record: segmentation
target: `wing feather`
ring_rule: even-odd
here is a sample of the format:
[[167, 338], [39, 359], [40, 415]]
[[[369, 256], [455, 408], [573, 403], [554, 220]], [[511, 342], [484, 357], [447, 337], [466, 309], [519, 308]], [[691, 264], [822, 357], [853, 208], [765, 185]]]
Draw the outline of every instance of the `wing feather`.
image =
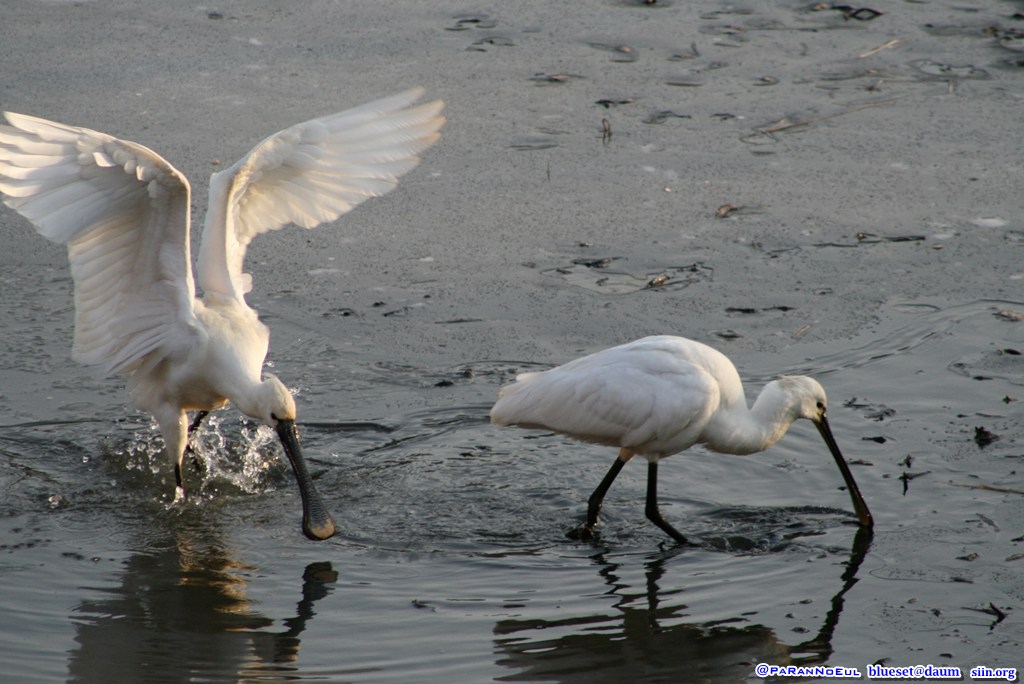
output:
[[210, 186], [210, 203], [196, 272], [203, 290], [240, 298], [248, 291], [249, 277], [243, 273], [243, 260], [248, 243], [257, 235], [292, 224], [309, 229], [336, 219], [367, 199], [388, 193], [397, 185], [399, 177], [419, 164], [419, 155], [438, 141], [444, 120], [441, 101], [412, 106], [424, 93], [419, 88], [290, 127], [265, 139], [234, 165], [212, 176]]
[[635, 342], [586, 356], [545, 372], [519, 375], [515, 383], [502, 388], [491, 412], [491, 420], [496, 424], [548, 429], [582, 440], [634, 449], [637, 453], [663, 456], [693, 443], [720, 402], [718, 384], [705, 369], [686, 360], [668, 348], [639, 345]]
[[189, 187], [186, 179], [164, 159], [146, 147], [91, 130], [8, 112], [4, 114], [9, 125], [0, 125], [0, 192], [5, 203], [31, 221], [44, 237], [67, 246], [75, 290], [75, 336], [72, 356], [80, 362], [102, 366], [107, 372], [130, 373], [147, 355], [169, 354], [191, 343], [194, 289], [189, 258]]

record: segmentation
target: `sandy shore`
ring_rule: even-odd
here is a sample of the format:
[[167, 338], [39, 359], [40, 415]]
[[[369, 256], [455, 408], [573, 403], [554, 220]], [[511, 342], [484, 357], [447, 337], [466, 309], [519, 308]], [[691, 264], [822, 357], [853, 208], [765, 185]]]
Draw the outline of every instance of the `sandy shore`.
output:
[[[778, 3], [766, 10], [704, 3], [499, 4], [468, 10], [464, 3], [311, 3], [292, 9], [273, 3], [226, 3], [185, 8], [165, 3], [19, 3], [6, 9], [4, 108], [98, 129], [144, 143], [176, 163], [193, 181], [197, 216], [204, 205], [206, 179], [219, 160], [229, 164], [263, 136], [295, 122], [418, 84], [449, 105], [444, 140], [388, 199], [366, 204], [334, 226], [302, 235], [290, 230], [259, 239], [250, 252], [255, 306], [373, 355], [439, 365], [483, 357], [550, 362], [654, 331], [726, 343], [740, 353], [849, 336], [878, 317], [881, 304], [895, 297], [1013, 298], [1020, 289], [1020, 166], [1021, 53], [1005, 48], [987, 27], [1019, 28], [1012, 3], [901, 3], [869, 21], [799, 3]], [[1, 219], [6, 274], [17, 281], [18, 268], [63, 264], [62, 249], [43, 244], [9, 211]], [[715, 211], [728, 204], [737, 208], [719, 219]]]

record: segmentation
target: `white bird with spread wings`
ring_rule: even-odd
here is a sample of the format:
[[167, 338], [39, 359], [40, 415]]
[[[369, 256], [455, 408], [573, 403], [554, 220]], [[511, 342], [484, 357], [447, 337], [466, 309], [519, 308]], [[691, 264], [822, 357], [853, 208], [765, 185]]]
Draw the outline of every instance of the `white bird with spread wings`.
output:
[[442, 101], [413, 106], [424, 92], [418, 88], [332, 115], [298, 124], [268, 137], [234, 165], [211, 176], [208, 207], [196, 272], [204, 297], [197, 299], [190, 255], [190, 185], [183, 175], [151, 149], [101, 133], [19, 114], [4, 113], [9, 125], [0, 125], [0, 190], [4, 203], [31, 221], [44, 237], [67, 246], [75, 292], [74, 360], [126, 376], [132, 404], [155, 417], [174, 465], [179, 494], [183, 495], [182, 463], [189, 436], [187, 411], [200, 411], [199, 417], [230, 402], [245, 415], [274, 427], [298, 479], [303, 506], [303, 532], [313, 540], [332, 537], [336, 526], [308, 474], [295, 427], [296, 407], [290, 391], [275, 377], [262, 371], [269, 344], [269, 331], [245, 301], [252, 279], [242, 268], [247, 245], [255, 236], [291, 223], [308, 229], [335, 220], [366, 199], [385, 194], [396, 187], [399, 177], [419, 164], [419, 155], [438, 141], [444, 120]]

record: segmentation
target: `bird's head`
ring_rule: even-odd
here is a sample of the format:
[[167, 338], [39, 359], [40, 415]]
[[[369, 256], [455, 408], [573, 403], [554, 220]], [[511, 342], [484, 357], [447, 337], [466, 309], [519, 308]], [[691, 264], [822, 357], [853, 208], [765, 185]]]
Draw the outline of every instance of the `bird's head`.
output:
[[775, 382], [778, 386], [789, 399], [796, 418], [804, 418], [818, 424], [827, 419], [827, 400], [824, 388], [815, 379], [805, 376], [782, 376]]
[[276, 429], [280, 421], [295, 421], [297, 413], [296, 404], [290, 391], [277, 377], [271, 374], [267, 374], [259, 389], [259, 418]]
[[806, 418], [814, 423], [832, 455], [844, 479], [861, 526], [866, 529], [873, 528], [873, 518], [846, 461], [839, 448], [831, 431], [826, 411], [827, 401], [824, 389], [816, 380], [805, 376], [784, 376], [775, 381], [776, 388], [784, 393], [796, 418]]
[[314, 540], [322, 540], [331, 537], [336, 531], [335, 523], [320, 497], [309, 474], [303, 454], [295, 421], [297, 411], [293, 397], [285, 385], [273, 375], [267, 374], [259, 389], [259, 403], [260, 417], [277, 432], [286, 456], [290, 461], [300, 489], [303, 508], [303, 530], [307, 537]]

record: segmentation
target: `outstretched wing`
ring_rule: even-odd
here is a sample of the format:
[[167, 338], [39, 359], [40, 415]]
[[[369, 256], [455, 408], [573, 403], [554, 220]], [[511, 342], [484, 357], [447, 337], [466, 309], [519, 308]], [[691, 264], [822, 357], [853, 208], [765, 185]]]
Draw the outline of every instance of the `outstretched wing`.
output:
[[671, 346], [649, 343], [659, 338], [648, 338], [580, 358], [545, 372], [520, 374], [515, 383], [502, 388], [490, 415], [495, 424], [554, 430], [581, 440], [634, 449], [637, 453], [664, 456], [693, 444], [719, 403], [719, 385], [707, 371], [676, 354]]
[[255, 236], [291, 223], [308, 229], [336, 219], [366, 199], [384, 194], [395, 188], [399, 177], [419, 164], [419, 154], [437, 142], [444, 120], [441, 101], [410, 107], [424, 92], [418, 88], [342, 112], [296, 125], [267, 138], [233, 166], [211, 176], [210, 201], [197, 268], [198, 279], [203, 290], [241, 299], [251, 288], [251, 278], [242, 271], [246, 247]]
[[0, 125], [0, 189], [4, 203], [32, 222], [44, 237], [67, 246], [75, 290], [76, 319], [73, 358], [79, 362], [103, 366], [107, 372], [128, 373], [151, 352], [169, 353], [187, 343], [192, 333], [194, 288], [189, 258], [189, 187], [186, 179], [164, 159], [146, 147], [91, 130], [8, 112], [4, 114], [9, 125]]

